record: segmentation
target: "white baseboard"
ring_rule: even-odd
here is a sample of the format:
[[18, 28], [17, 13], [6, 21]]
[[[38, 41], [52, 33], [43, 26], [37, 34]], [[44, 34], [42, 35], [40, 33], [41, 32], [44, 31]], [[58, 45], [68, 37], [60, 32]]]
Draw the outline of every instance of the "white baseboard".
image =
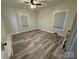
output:
[[11, 35], [20, 34], [21, 33], [33, 30], [38, 29], [36, 28], [31, 28], [33, 29], [29, 29], [21, 31], [14, 33], [9, 34]]
[[50, 33], [54, 33], [45, 29], [41, 29], [39, 30], [45, 31]]
[[[50, 33], [54, 33], [55, 32], [51, 31], [41, 28], [39, 28], [40, 30], [45, 31]], [[65, 35], [58, 33], [59, 36], [65, 37]]]
[[[9, 34], [11, 35], [20, 34], [21, 33], [33, 30], [38, 29], [43, 30], [41, 31], [45, 31], [51, 33], [55, 33], [52, 31], [50, 31], [46, 29], [38, 27], [39, 28], [33, 28], [22, 31], [14, 33]], [[65, 37], [65, 35], [59, 33], [58, 35], [61, 36]]]

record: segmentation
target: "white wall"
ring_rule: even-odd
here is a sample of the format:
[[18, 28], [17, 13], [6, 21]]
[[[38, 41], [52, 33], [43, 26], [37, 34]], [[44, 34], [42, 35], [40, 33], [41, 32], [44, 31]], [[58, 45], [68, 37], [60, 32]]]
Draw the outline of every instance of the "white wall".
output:
[[[34, 29], [36, 29], [36, 25], [37, 27], [36, 22], [37, 21], [36, 18], [37, 13], [33, 11], [25, 9], [15, 8], [4, 6], [2, 6], [2, 12], [1, 10], [2, 14], [2, 15], [4, 19], [6, 26], [8, 34], [18, 33], [19, 32], [26, 31]], [[19, 25], [20, 16], [19, 18], [19, 13], [23, 13], [22, 14], [24, 13], [29, 15], [29, 24], [30, 26], [29, 27], [24, 29], [20, 29], [20, 25], [19, 27], [20, 23]]]
[[16, 16], [15, 9], [13, 8], [8, 8], [7, 13], [9, 19], [6, 21], [10, 21], [7, 23], [9, 24], [10, 32], [11, 33], [13, 33], [18, 32], [19, 28], [18, 30], [17, 20], [16, 22]]
[[6, 42], [7, 39], [6, 38], [8, 35], [7, 31], [4, 20], [3, 19], [2, 17], [1, 22], [1, 42]]
[[52, 15], [54, 11], [58, 10], [62, 10], [67, 9], [69, 10], [68, 19], [66, 24], [65, 29], [62, 33], [62, 31], [54, 31], [60, 34], [61, 35], [65, 35], [65, 34], [68, 30], [72, 30], [71, 29], [73, 22], [76, 11], [76, 0], [72, 1], [74, 0], [72, 0], [65, 2], [51, 7], [49, 7], [39, 11], [38, 14], [38, 28], [42, 29], [43, 30], [50, 32], [54, 32], [52, 25], [53, 27], [53, 22], [54, 18], [53, 20], [53, 15]]

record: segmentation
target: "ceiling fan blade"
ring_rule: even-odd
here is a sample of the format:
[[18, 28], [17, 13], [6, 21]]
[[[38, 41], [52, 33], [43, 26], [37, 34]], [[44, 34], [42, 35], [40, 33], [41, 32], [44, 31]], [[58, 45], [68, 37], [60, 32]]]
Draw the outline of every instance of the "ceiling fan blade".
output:
[[33, 0], [30, 0], [31, 4], [33, 4], [34, 6]]
[[25, 7], [31, 6], [29, 5], [25, 5]]
[[40, 2], [47, 3], [47, 1], [37, 1]]
[[24, 1], [24, 3], [28, 3], [30, 2]]
[[43, 5], [41, 4], [34, 4], [37, 5]]

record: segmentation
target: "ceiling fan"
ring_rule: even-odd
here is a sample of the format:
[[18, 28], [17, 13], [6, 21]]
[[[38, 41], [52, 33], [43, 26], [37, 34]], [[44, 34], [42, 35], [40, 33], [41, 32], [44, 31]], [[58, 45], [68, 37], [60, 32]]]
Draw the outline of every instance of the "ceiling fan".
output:
[[40, 2], [47, 2], [45, 1], [39, 1], [35, 0], [31, 0], [28, 2], [29, 1], [25, 1], [23, 2], [27, 5], [25, 5], [26, 7], [29, 6], [32, 8], [36, 8], [37, 5], [40, 6], [43, 4]]

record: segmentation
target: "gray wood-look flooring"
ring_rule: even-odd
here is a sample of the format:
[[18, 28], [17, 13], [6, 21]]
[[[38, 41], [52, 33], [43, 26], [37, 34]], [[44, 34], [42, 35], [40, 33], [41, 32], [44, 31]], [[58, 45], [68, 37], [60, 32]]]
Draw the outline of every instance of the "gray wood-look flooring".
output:
[[[13, 57], [12, 55], [11, 59], [62, 59], [60, 58], [59, 57], [54, 55], [54, 53], [58, 48], [61, 44], [63, 40], [63, 37], [59, 36], [54, 36], [53, 34], [43, 31], [36, 29], [38, 30], [34, 30], [26, 32], [19, 34], [13, 35], [12, 43], [13, 45]], [[61, 52], [58, 54], [62, 54], [63, 52], [63, 50], [61, 49], [57, 51]]]

